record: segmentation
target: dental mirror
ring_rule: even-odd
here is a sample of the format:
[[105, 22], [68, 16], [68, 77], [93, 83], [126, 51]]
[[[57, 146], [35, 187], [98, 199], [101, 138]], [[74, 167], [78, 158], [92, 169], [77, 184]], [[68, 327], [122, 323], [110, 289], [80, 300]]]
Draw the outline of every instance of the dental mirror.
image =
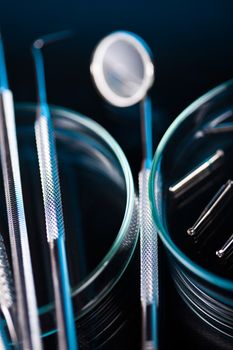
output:
[[104, 38], [97, 46], [94, 53], [91, 65], [91, 73], [97, 88], [104, 98], [113, 105], [119, 107], [129, 107], [141, 101], [145, 96], [149, 88], [152, 86], [154, 78], [154, 67], [151, 60], [150, 51], [146, 44], [141, 38], [134, 34], [129, 32], [119, 31], [120, 32], [115, 32]]
[[158, 257], [157, 234], [152, 216], [148, 192], [148, 182], [151, 168], [153, 149], [152, 144], [152, 112], [151, 101], [147, 93], [154, 80], [154, 67], [151, 58], [150, 51], [146, 44], [141, 38], [134, 34], [128, 32], [120, 31], [113, 33], [106, 37], [99, 43], [94, 52], [90, 69], [96, 86], [101, 95], [111, 104], [118, 107], [129, 107], [140, 102], [141, 106], [141, 115], [142, 137], [143, 159], [142, 166], [139, 176], [139, 210], [140, 242], [141, 264], [140, 262], [141, 288], [142, 326], [142, 350], [150, 349], [153, 350], [158, 350], [158, 309], [159, 299], [158, 294], [159, 290], [158, 285]]

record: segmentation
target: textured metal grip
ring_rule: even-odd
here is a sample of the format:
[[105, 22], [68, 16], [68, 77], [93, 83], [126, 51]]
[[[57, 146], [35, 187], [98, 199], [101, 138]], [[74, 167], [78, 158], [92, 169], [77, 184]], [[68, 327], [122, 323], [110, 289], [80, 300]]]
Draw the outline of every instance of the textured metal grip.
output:
[[[15, 297], [13, 277], [11, 271], [11, 267], [9, 263], [7, 254], [3, 238], [0, 233], [0, 305], [1, 311], [4, 316], [12, 343], [15, 344], [18, 342], [17, 334], [17, 325], [15, 311]], [[1, 333], [2, 329], [0, 329], [0, 339], [1, 337]], [[6, 349], [10, 348], [7, 344]], [[1, 341], [0, 344], [0, 349], [2, 349], [1, 346]], [[9, 340], [7, 340], [7, 341], [9, 345]], [[5, 349], [5, 347], [2, 348]]]
[[13, 267], [15, 285], [17, 300], [17, 318], [24, 349], [42, 349], [39, 321], [37, 310], [37, 306], [31, 259], [24, 207], [18, 152], [14, 112], [13, 97], [10, 90], [4, 90], [0, 96], [0, 137], [1, 159], [5, 193], [7, 210], [8, 221]]
[[44, 205], [44, 210], [46, 225], [47, 239], [49, 243], [55, 302], [56, 319], [58, 330], [58, 350], [77, 349], [75, 327], [72, 305], [72, 301], [70, 295], [70, 287], [67, 263], [64, 240], [65, 236], [61, 195], [55, 144], [54, 130], [48, 106], [46, 105], [40, 105], [39, 113], [36, 120], [35, 127], [36, 140], [39, 163]]
[[42, 190], [43, 194], [46, 224], [47, 239], [49, 243], [50, 242], [64, 235], [64, 226], [63, 217], [61, 196], [56, 153], [54, 135], [53, 136], [54, 131], [52, 123], [50, 117], [42, 115], [40, 115], [35, 124], [35, 131], [41, 178]]
[[4, 243], [2, 235], [0, 233], [0, 306], [8, 308], [12, 307], [14, 299], [13, 286], [13, 280], [9, 263]]
[[139, 174], [139, 208], [140, 230], [141, 261], [141, 299], [143, 303], [150, 304], [157, 303], [158, 297], [158, 266], [157, 235], [153, 221], [150, 204], [148, 190], [148, 182], [150, 173], [150, 169], [143, 169]]

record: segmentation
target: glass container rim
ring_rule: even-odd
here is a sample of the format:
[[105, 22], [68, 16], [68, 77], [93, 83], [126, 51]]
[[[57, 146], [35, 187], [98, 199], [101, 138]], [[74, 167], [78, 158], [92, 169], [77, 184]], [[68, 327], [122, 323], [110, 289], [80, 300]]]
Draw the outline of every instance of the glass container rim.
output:
[[[124, 177], [126, 188], [126, 202], [124, 214], [120, 228], [109, 250], [93, 270], [73, 288], [72, 295], [73, 297], [82, 291], [98, 277], [108, 265], [109, 263], [120, 247], [125, 236], [129, 228], [133, 214], [135, 201], [135, 192], [133, 179], [129, 164], [123, 151], [119, 145], [110, 134], [107, 130], [105, 130], [102, 126], [92, 119], [83, 115], [83, 114], [65, 107], [49, 104], [52, 114], [64, 114], [69, 117], [69, 119], [74, 121], [85, 127], [100, 137], [111, 150], [119, 162]], [[25, 110], [32, 110], [36, 111], [37, 105], [36, 103], [26, 102], [17, 102], [15, 106], [16, 111]], [[137, 240], [136, 241], [129, 258], [121, 273], [119, 274], [114, 283], [115, 285], [128, 265], [135, 248]]]
[[162, 157], [162, 155], [171, 137], [181, 124], [185, 120], [192, 115], [192, 113], [208, 101], [229, 88], [233, 88], [233, 78], [223, 83], [212, 89], [197, 99], [181, 112], [178, 116], [172, 123], [163, 136], [156, 150], [153, 160], [153, 162], [149, 182], [149, 193], [152, 210], [152, 214], [160, 237], [163, 243], [171, 254], [185, 267], [196, 275], [208, 282], [217, 286], [217, 287], [225, 289], [229, 291], [233, 291], [233, 281], [219, 276], [202, 267], [189, 258], [188, 256], [181, 251], [171, 238], [163, 224], [159, 214], [156, 209], [155, 192], [155, 181], [156, 173], [160, 171], [160, 164]]

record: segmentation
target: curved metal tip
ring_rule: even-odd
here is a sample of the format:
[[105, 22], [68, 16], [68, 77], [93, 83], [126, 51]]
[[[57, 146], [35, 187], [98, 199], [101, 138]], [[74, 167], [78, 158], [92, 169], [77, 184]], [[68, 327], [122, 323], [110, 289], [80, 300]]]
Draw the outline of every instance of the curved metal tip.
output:
[[71, 30], [63, 30], [65, 31], [61, 31], [45, 35], [38, 38], [34, 41], [32, 47], [35, 49], [42, 49], [43, 47], [56, 42], [67, 39], [73, 36], [74, 34], [75, 33]]
[[35, 40], [35, 42], [33, 43], [33, 47], [37, 49], [41, 49], [43, 47], [44, 43], [45, 42], [41, 39], [39, 39]]
[[74, 33], [73, 31], [69, 30], [63, 30], [65, 31], [61, 31], [49, 34], [41, 37], [35, 40], [32, 45], [32, 53], [34, 60], [37, 80], [38, 96], [41, 104], [46, 103], [46, 88], [45, 77], [44, 66], [42, 50], [44, 47], [48, 45], [71, 37]]
[[190, 236], [194, 236], [195, 234], [195, 229], [193, 228], [189, 228], [187, 231], [188, 235]]
[[221, 248], [220, 250], [216, 251], [216, 255], [218, 258], [222, 258], [224, 254], [224, 252]]

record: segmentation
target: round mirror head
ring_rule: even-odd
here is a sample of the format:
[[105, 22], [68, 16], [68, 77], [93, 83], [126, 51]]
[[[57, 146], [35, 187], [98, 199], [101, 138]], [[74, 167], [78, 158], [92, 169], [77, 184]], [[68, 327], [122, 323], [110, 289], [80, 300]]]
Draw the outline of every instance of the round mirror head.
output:
[[135, 104], [142, 100], [153, 83], [154, 77], [154, 67], [150, 55], [150, 51], [144, 41], [139, 37], [132, 33], [122, 31], [118, 32], [115, 32], [106, 37], [99, 43], [94, 52], [91, 67], [91, 73], [98, 90], [107, 101], [113, 105], [120, 107], [127, 107]]

